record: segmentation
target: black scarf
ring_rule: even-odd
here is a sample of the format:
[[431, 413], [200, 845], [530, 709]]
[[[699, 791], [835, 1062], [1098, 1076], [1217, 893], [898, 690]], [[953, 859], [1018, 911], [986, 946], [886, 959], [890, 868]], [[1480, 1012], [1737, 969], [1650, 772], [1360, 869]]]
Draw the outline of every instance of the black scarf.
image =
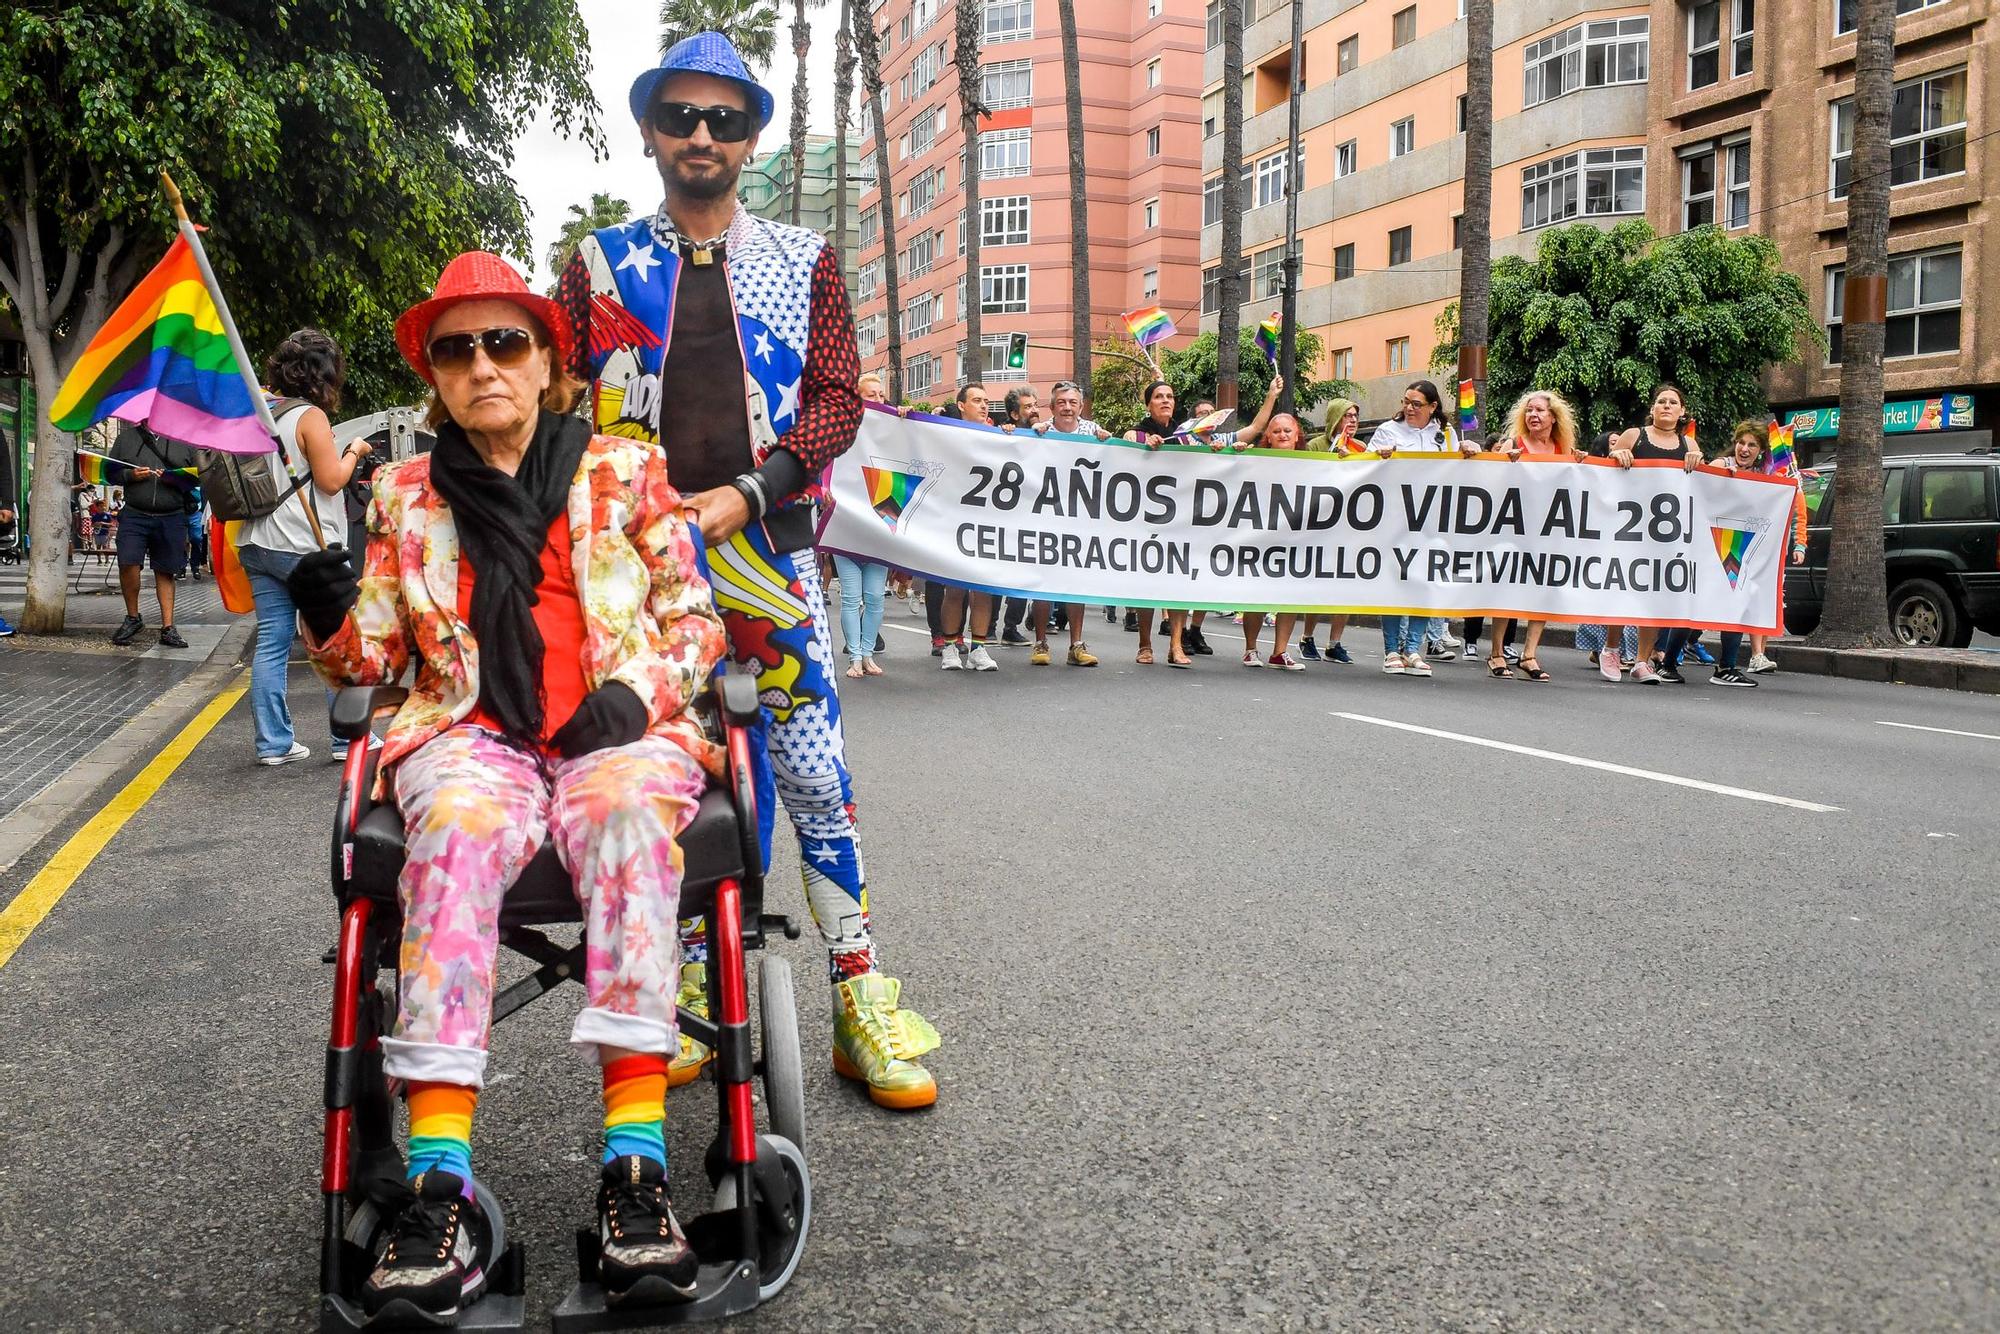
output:
[[532, 615], [549, 528], [566, 507], [571, 484], [592, 432], [583, 421], [543, 410], [517, 474], [511, 477], [483, 461], [459, 426], [449, 421], [438, 428], [429, 477], [453, 514], [463, 558], [469, 561], [475, 574], [469, 621], [475, 643], [479, 646], [479, 701], [515, 742], [539, 745], [544, 727], [543, 641]]

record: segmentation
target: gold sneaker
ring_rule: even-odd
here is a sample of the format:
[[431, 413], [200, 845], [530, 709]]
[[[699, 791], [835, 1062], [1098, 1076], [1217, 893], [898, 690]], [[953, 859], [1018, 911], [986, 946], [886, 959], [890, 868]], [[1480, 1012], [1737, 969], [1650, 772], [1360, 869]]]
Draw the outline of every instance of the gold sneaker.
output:
[[1045, 640], [1038, 640], [1035, 644], [1030, 659], [1031, 665], [1038, 666], [1048, 666], [1051, 662], [1051, 654], [1049, 646]]
[[1100, 662], [1096, 656], [1088, 651], [1087, 646], [1082, 641], [1070, 644], [1067, 655], [1067, 665], [1078, 667], [1095, 667]]
[[834, 987], [834, 1068], [841, 1076], [867, 1083], [872, 1101], [884, 1107], [903, 1111], [934, 1105], [937, 1095], [935, 1080], [916, 1060], [941, 1044], [936, 1030], [917, 1013], [899, 1008], [900, 981], [877, 973], [866, 973], [843, 981]]
[[[668, 1066], [668, 1088], [676, 1088], [695, 1081], [703, 1067], [713, 1059], [713, 1052], [708, 1046], [682, 1033], [679, 1037], [679, 1051]], [[684, 963], [681, 968], [676, 1004], [703, 1018], [709, 1017], [706, 965], [702, 963]]]

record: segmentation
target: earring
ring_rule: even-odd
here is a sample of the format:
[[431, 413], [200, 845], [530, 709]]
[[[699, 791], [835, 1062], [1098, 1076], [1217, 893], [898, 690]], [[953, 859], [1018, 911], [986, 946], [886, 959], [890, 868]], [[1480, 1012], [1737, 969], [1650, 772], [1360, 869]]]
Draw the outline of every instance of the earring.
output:
[[644, 156], [648, 158], [653, 158], [656, 154], [655, 146], [648, 144], [643, 149]]

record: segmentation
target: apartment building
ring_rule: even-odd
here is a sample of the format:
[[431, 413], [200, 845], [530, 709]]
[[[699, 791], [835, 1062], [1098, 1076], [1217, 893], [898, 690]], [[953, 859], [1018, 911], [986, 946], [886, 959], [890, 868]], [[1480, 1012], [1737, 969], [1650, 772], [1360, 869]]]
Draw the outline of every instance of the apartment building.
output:
[[[799, 223], [832, 239], [835, 232], [835, 207], [839, 183], [834, 139], [829, 135], [809, 135], [806, 142]], [[793, 167], [788, 144], [757, 155], [746, 165], [739, 183], [739, 197], [752, 214], [789, 223]], [[845, 190], [850, 243], [844, 259], [844, 277], [851, 288], [857, 276], [853, 238], [863, 185], [872, 185], [874, 171], [850, 141]]]
[[[1649, 147], [1657, 166], [1648, 188], [1648, 217], [1663, 234], [1710, 222], [1772, 236], [1787, 266], [1804, 280], [1830, 345], [1828, 354], [1776, 370], [1770, 378], [1773, 408], [1795, 424], [1802, 450], [1824, 453], [1836, 437], [1846, 213], [1853, 120], [1854, 0], [1660, 0], [1651, 11], [1657, 39]], [[2000, 321], [1982, 331], [1979, 309], [2000, 309], [2000, 268], [1989, 235], [1999, 216], [1985, 186], [2000, 183], [2000, 137], [1987, 138], [1999, 108], [1988, 0], [1898, 0], [1891, 150], [1890, 262], [1885, 357], [1885, 448], [1893, 453], [1989, 446], [2000, 399]]]
[[[1157, 301], [1191, 334], [1199, 296], [1200, 172], [1199, 108], [1203, 59], [1202, 0], [1090, 0], [1077, 4], [1090, 240], [1088, 256], [1072, 255], [1063, 67], [1057, 0], [961, 0], [982, 5], [982, 101], [989, 110], [979, 127], [981, 262], [975, 288], [968, 283], [963, 253], [964, 170], [954, 46], [955, 4], [942, 0], [882, 0], [873, 13], [880, 40], [891, 179], [883, 190], [871, 182], [860, 198], [854, 301], [863, 366], [887, 368], [885, 265], [899, 266], [905, 396], [941, 400], [971, 378], [998, 385], [1026, 380], [1041, 390], [1071, 372], [1071, 265], [1090, 265], [1092, 328], [1106, 334], [1121, 327], [1121, 312]], [[981, 301], [982, 348], [969, 357], [962, 324], [968, 298]], [[1027, 368], [1006, 367], [1006, 340], [1014, 331], [1029, 335]], [[884, 207], [894, 207], [899, 255], [886, 255], [880, 222]], [[862, 148], [863, 163], [873, 163], [872, 134]]]
[[[1293, 53], [1287, 0], [1244, 0], [1244, 154], [1239, 164], [1222, 161], [1222, 0], [1207, 0], [1201, 121], [1203, 177], [1203, 326], [1215, 327], [1225, 177], [1233, 170], [1240, 182], [1247, 298], [1240, 315], [1251, 324], [1279, 308], [1287, 191], [1300, 189], [1300, 326], [1320, 336], [1328, 354], [1313, 374], [1358, 382], [1364, 418], [1389, 416], [1408, 381], [1426, 375], [1438, 316], [1458, 294], [1464, 153], [1465, 26], [1459, 0], [1304, 0], [1302, 50]], [[1540, 227], [1581, 221], [1608, 224], [1646, 212], [1649, 155], [1647, 86], [1656, 9], [1590, 0], [1523, 0], [1499, 6], [1494, 25], [1493, 256], [1531, 253]], [[1287, 166], [1288, 94], [1295, 57], [1304, 69], [1300, 160]]]

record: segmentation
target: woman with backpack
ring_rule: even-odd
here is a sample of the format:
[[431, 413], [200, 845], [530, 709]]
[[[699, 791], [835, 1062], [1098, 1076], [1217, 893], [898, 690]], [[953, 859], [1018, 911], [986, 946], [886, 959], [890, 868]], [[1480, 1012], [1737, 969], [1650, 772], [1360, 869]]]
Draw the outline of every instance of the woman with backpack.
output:
[[[290, 495], [268, 514], [244, 521], [236, 539], [239, 558], [252, 588], [258, 628], [250, 691], [258, 764], [278, 766], [309, 758], [310, 749], [296, 740], [287, 698], [289, 654], [297, 625], [297, 610], [285, 580], [304, 555], [321, 547], [298, 495]], [[346, 543], [348, 522], [343, 490], [371, 446], [360, 441], [343, 454], [334, 443], [329, 414], [338, 409], [346, 368], [342, 349], [325, 333], [307, 327], [287, 336], [266, 362], [266, 384], [278, 398], [271, 406], [288, 469], [306, 482], [301, 493], [309, 495], [327, 548]], [[335, 742], [333, 756], [341, 759], [346, 746]]]

